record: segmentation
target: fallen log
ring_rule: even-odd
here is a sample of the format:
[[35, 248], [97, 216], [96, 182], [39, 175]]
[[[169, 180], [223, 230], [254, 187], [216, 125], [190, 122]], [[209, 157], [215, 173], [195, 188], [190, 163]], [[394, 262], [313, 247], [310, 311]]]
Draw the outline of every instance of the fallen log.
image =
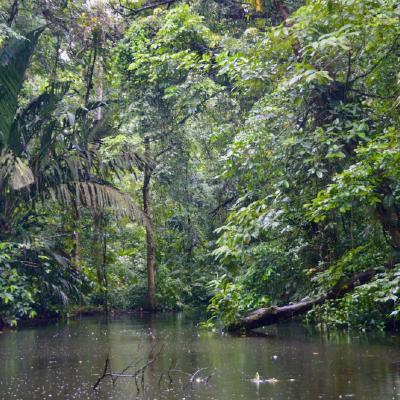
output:
[[[290, 319], [296, 316], [302, 315], [311, 310], [314, 306], [323, 304], [326, 300], [339, 299], [352, 291], [358, 286], [368, 283], [375, 275], [381, 271], [373, 269], [354, 274], [348, 281], [338, 283], [326, 294], [314, 299], [306, 299], [299, 302], [283, 306], [273, 306], [254, 310], [240, 320], [228, 325], [226, 329], [232, 332], [242, 330], [247, 331]], [[400, 260], [393, 260], [384, 265], [385, 270], [391, 269], [400, 262]]]

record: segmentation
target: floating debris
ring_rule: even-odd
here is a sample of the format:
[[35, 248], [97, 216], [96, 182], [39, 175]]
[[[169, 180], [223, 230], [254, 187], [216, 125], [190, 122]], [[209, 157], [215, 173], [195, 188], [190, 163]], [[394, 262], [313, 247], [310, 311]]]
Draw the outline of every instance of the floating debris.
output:
[[279, 380], [275, 378], [262, 379], [259, 374], [257, 371], [254, 378], [250, 380], [252, 383], [259, 384], [269, 383], [270, 384], [274, 384], [279, 382]]
[[271, 379], [267, 379], [264, 381], [265, 383], [274, 384], [279, 382], [279, 380], [275, 378], [269, 378]]

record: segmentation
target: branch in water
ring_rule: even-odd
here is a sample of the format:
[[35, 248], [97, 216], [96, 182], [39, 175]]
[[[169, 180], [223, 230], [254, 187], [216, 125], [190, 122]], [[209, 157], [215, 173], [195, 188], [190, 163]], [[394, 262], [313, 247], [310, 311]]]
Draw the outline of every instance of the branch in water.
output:
[[[144, 384], [144, 374], [146, 370], [158, 357], [161, 353], [165, 345], [162, 345], [157, 353], [142, 366], [132, 373], [124, 373], [134, 366], [138, 362], [132, 362], [125, 368], [120, 372], [112, 372], [110, 359], [108, 354], [106, 359], [102, 375], [98, 379], [94, 385], [92, 390], [96, 390], [99, 386], [103, 379], [110, 377], [114, 386], [117, 380], [117, 379], [121, 377], [130, 378], [134, 378], [138, 392], [140, 391], [137, 380], [137, 376], [141, 376], [141, 386], [143, 390]], [[155, 349], [153, 348], [151, 352]]]

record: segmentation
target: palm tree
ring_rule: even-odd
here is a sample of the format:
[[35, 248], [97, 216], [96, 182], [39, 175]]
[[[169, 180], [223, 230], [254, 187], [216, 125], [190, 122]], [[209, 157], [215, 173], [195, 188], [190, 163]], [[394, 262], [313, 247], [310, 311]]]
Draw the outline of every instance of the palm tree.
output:
[[[84, 106], [69, 114], [61, 117], [58, 111], [61, 102], [69, 89], [69, 83], [53, 83], [45, 91], [23, 108], [19, 106], [18, 98], [21, 91], [26, 73], [39, 38], [45, 28], [41, 27], [29, 33], [24, 37], [12, 38], [0, 51], [0, 242], [21, 242], [22, 238], [18, 237], [22, 221], [27, 221], [34, 212], [36, 203], [50, 199], [59, 202], [65, 207], [75, 208], [88, 207], [95, 211], [111, 207], [131, 216], [142, 223], [146, 223], [146, 218], [140, 208], [135, 206], [129, 197], [118, 190], [110, 183], [109, 178], [117, 172], [143, 164], [142, 157], [136, 153], [112, 160], [103, 160], [98, 150], [99, 142], [95, 140], [100, 126], [90, 121], [90, 113], [105, 105], [105, 102], [85, 102]], [[45, 250], [47, 256], [51, 257], [54, 265], [59, 265], [59, 273], [55, 267], [51, 273], [57, 282], [42, 281], [44, 285], [57, 292], [63, 302], [75, 288], [73, 282], [79, 282], [78, 272], [72, 268], [67, 254], [59, 254], [47, 246]], [[19, 255], [17, 261], [22, 269], [27, 265], [27, 257], [40, 264], [40, 257], [30, 252]], [[39, 274], [41, 268], [36, 268], [34, 273]], [[64, 276], [74, 279], [69, 283]], [[108, 133], [113, 130], [102, 129]]]

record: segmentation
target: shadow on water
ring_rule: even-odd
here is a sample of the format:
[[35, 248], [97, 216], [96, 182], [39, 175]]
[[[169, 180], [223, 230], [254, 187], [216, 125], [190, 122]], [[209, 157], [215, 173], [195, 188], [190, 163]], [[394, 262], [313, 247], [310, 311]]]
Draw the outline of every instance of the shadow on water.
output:
[[[253, 399], [335, 399], [342, 398], [371, 399], [400, 399], [400, 336], [393, 334], [320, 333], [294, 323], [274, 326], [244, 337], [198, 330], [195, 319], [181, 314], [142, 314], [144, 315], [82, 317], [61, 323], [25, 328], [19, 331], [0, 334], [0, 399], [136, 399]], [[93, 387], [104, 372], [107, 359], [109, 363], [106, 374], [93, 391]]]

